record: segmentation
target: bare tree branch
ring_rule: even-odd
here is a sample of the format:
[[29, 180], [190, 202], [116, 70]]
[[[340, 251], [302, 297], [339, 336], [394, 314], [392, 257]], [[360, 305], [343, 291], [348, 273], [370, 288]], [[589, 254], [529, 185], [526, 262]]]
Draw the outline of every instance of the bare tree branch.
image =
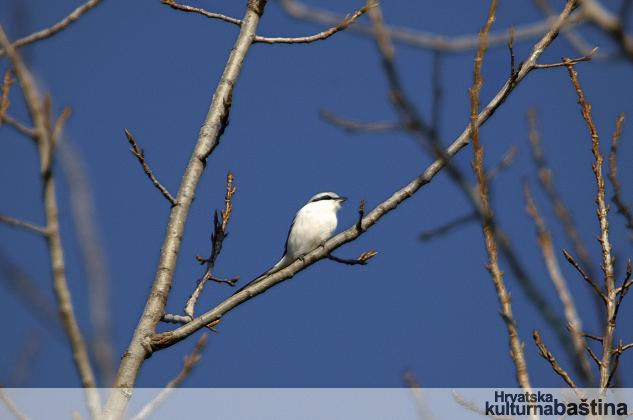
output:
[[563, 249], [563, 253], [568, 262], [574, 267], [583, 278], [593, 289], [605, 304], [607, 299], [607, 298], [604, 292], [601, 290], [599, 285], [590, 277], [567, 251]]
[[578, 387], [570, 376], [560, 365], [552, 353], [548, 349], [542, 340], [540, 334], [537, 330], [533, 330], [533, 338], [537, 347], [539, 351], [539, 355], [549, 362], [553, 370], [568, 384], [571, 389], [577, 390]]
[[212, 280], [226, 283], [233, 287], [239, 279], [239, 276], [227, 281], [221, 281], [213, 276], [213, 271], [218, 257], [222, 249], [224, 240], [228, 234], [227, 228], [232, 212], [232, 200], [236, 190], [234, 183], [234, 175], [230, 170], [227, 174], [227, 183], [224, 203], [224, 208], [221, 212], [220, 218], [218, 218], [218, 214], [215, 210], [213, 223], [214, 227], [211, 237], [211, 252], [208, 258], [198, 257], [199, 262], [206, 265], [206, 269], [204, 275], [199, 281], [194, 291], [186, 303], [184, 311], [191, 321], [194, 316], [194, 312], [197, 301], [204, 288], [207, 281]]
[[288, 44], [302, 44], [309, 43], [326, 39], [337, 33], [346, 29], [360, 17], [364, 14], [371, 8], [377, 6], [377, 0], [368, 0], [364, 6], [345, 18], [338, 24], [326, 30], [314, 35], [308, 36], [291, 38], [287, 37], [275, 37], [277, 38], [256, 36], [253, 42], [258, 43], [275, 44], [279, 43]]
[[3, 80], [1, 89], [0, 106], [0, 127], [2, 123], [5, 115], [9, 108], [10, 103], [9, 98], [9, 94], [10, 88], [14, 81], [11, 76], [11, 72], [8, 68], [5, 73]]
[[[151, 353], [150, 340], [165, 311], [165, 306], [171, 287], [188, 214], [195, 195], [196, 189], [205, 167], [208, 158], [219, 143], [219, 139], [227, 126], [234, 88], [247, 53], [250, 47], [266, 3], [266, 0], [249, 0], [239, 33], [227, 62], [222, 76], [213, 96], [209, 111], [200, 131], [195, 148], [181, 181], [177, 199], [178, 205], [171, 208], [166, 232], [154, 281], [145, 307], [128, 348], [122, 359], [114, 386], [118, 388], [130, 388], [134, 386], [140, 368], [144, 361]], [[104, 410], [104, 420], [118, 419], [125, 409], [130, 393], [124, 389], [119, 389], [112, 392]]]
[[208, 340], [208, 335], [203, 333], [191, 353], [185, 357], [182, 369], [161, 391], [157, 396], [144, 407], [131, 420], [142, 420], [146, 418], [157, 409], [160, 404], [169, 396], [173, 390], [181, 385], [190, 374], [202, 357], [202, 353]]
[[592, 151], [594, 158], [593, 170], [597, 184], [597, 193], [596, 197], [597, 213], [600, 229], [599, 241], [602, 248], [602, 266], [604, 274], [607, 303], [607, 321], [604, 328], [603, 341], [603, 352], [600, 369], [600, 388], [605, 389], [608, 385], [610, 375], [612, 351], [616, 321], [615, 317], [616, 307], [616, 293], [611, 246], [609, 239], [608, 222], [607, 218], [608, 210], [605, 198], [604, 180], [602, 173], [603, 158], [600, 147], [598, 134], [592, 118], [590, 107], [579, 84], [577, 73], [569, 60], [565, 59], [572, 84], [577, 94], [583, 117], [586, 123], [591, 137]]
[[80, 152], [69, 141], [61, 141], [59, 147], [60, 167], [65, 174], [70, 192], [70, 205], [75, 225], [74, 231], [80, 250], [81, 256], [80, 263], [87, 279], [90, 319], [92, 330], [91, 347], [103, 386], [110, 386], [113, 382], [116, 367], [112, 321], [112, 309], [110, 305], [110, 288], [111, 280], [109, 266], [103, 246], [102, 235], [96, 218], [95, 201], [84, 161]]
[[218, 13], [211, 12], [204, 10], [204, 9], [176, 3], [174, 0], [161, 0], [161, 3], [165, 4], [174, 9], [187, 12], [196, 13], [200, 14], [208, 18], [221, 20], [241, 27], [242, 21], [239, 19], [231, 17]]
[[145, 173], [151, 181], [152, 183], [170, 203], [172, 206], [176, 206], [178, 203], [177, 201], [171, 194], [158, 180], [147, 163], [144, 156], [144, 151], [138, 145], [134, 137], [128, 129], [124, 129], [125, 133], [129, 143], [131, 147], [130, 149], [131, 153], [135, 156], [141, 165]]
[[73, 358], [86, 394], [88, 405], [93, 418], [97, 418], [100, 410], [100, 404], [98, 392], [94, 389], [96, 385], [85, 342], [77, 323], [67, 282], [63, 250], [59, 225], [56, 189], [52, 168], [52, 141], [46, 108], [40, 99], [41, 97], [30, 73], [17, 52], [6, 36], [4, 30], [0, 26], [0, 43], [12, 64], [16, 77], [20, 84], [32, 120], [35, 126], [36, 139], [40, 160], [40, 173], [43, 185], [43, 202], [46, 219], [47, 241], [50, 261], [53, 277], [53, 286], [63, 326], [69, 339], [72, 350]]
[[[244, 302], [249, 300], [293, 276], [300, 271], [331, 254], [331, 252], [343, 245], [356, 239], [385, 215], [412, 196], [424, 186], [428, 184], [445, 166], [445, 159], [436, 159], [425, 171], [376, 207], [363, 218], [362, 230], [357, 229], [356, 224], [325, 242], [323, 246], [316, 249], [304, 256], [303, 260], [297, 260], [284, 269], [275, 272], [265, 277], [260, 281], [247, 287], [239, 293], [233, 295], [215, 307], [186, 324], [174, 330], [154, 335], [151, 340], [151, 347], [155, 350], [168, 347], [184, 339], [210, 323], [216, 321]], [[539, 41], [535, 44], [529, 57], [522, 63], [515, 77], [507, 81], [494, 97], [480, 113], [477, 122], [479, 126], [485, 123], [494, 113], [516, 86], [524, 79], [545, 49], [550, 45], [574, 8], [574, 0], [569, 0], [552, 29]], [[449, 157], [454, 156], [469, 143], [470, 131], [470, 124], [464, 130], [454, 141], [444, 153]]]
[[6, 406], [11, 414], [18, 420], [28, 420], [29, 418], [21, 412], [15, 404], [7, 395], [3, 387], [0, 387], [0, 399]]
[[[460, 53], [476, 49], [478, 44], [478, 34], [470, 34], [452, 37], [426, 33], [402, 27], [386, 26], [386, 30], [393, 41], [399, 43], [416, 47], [449, 53]], [[282, 7], [289, 15], [297, 19], [316, 23], [321, 25], [330, 26], [334, 25], [341, 21], [341, 17], [328, 11], [322, 10], [308, 6], [296, 0], [281, 0]], [[557, 16], [537, 22], [518, 26], [514, 29], [516, 41], [528, 40], [542, 35], [550, 31], [557, 23]], [[508, 42], [510, 30], [490, 33], [489, 42], [490, 47], [504, 45]], [[373, 28], [369, 25], [359, 25], [351, 26], [350, 31], [369, 36], [373, 36]], [[583, 22], [584, 17], [575, 12], [569, 20], [564, 23], [566, 29]]]
[[[48, 38], [66, 28], [76, 21], [85, 13], [96, 6], [101, 0], [90, 0], [85, 3], [74, 10], [67, 16], [63, 19], [50, 27], [44, 29], [17, 40], [13, 43], [13, 47], [17, 49], [40, 40]], [[7, 53], [6, 48], [0, 51], [0, 58]]]
[[593, 375], [585, 353], [585, 342], [582, 335], [582, 322], [577, 312], [575, 303], [568, 287], [567, 282], [563, 275], [557, 260], [551, 235], [546, 226], [539, 212], [534, 199], [531, 193], [527, 181], [524, 184], [524, 193], [527, 210], [533, 220], [536, 227], [538, 242], [542, 252], [546, 267], [563, 306], [565, 317], [568, 323], [577, 357], [573, 359], [574, 363], [579, 365], [580, 370], [586, 383], [590, 385], [593, 381]]
[[403, 375], [403, 381], [406, 387], [410, 390], [413, 397], [415, 401], [417, 410], [420, 416], [420, 420], [434, 420], [435, 418], [432, 413], [428, 406], [426, 399], [424, 398], [423, 389], [414, 374], [411, 370], [406, 370]]
[[0, 222], [14, 227], [19, 228], [39, 234], [44, 236], [48, 234], [46, 227], [39, 226], [33, 223], [25, 221], [8, 216], [0, 214]]
[[623, 113], [621, 113], [616, 120], [616, 127], [612, 137], [611, 147], [608, 160], [609, 166], [609, 170], [608, 177], [613, 187], [613, 192], [612, 201], [616, 206], [617, 210], [625, 219], [627, 228], [633, 231], [633, 214], [629, 205], [624, 202], [621, 195], [621, 185], [618, 179], [617, 170], [617, 150], [620, 138], [622, 133], [622, 129], [625, 117]]
[[484, 151], [479, 138], [479, 113], [480, 93], [483, 82], [481, 74], [481, 67], [488, 44], [488, 35], [496, 16], [497, 0], [491, 0], [487, 21], [479, 35], [479, 44], [474, 62], [474, 69], [473, 84], [470, 90], [470, 129], [474, 155], [474, 161], [473, 166], [478, 186], [478, 192], [484, 216], [481, 222], [486, 250], [488, 255], [488, 268], [493, 281], [501, 308], [501, 313], [505, 323], [510, 343], [510, 354], [515, 367], [516, 378], [520, 387], [526, 391], [530, 391], [531, 387], [524, 354], [524, 347], [520, 340], [515, 320], [513, 316], [510, 295], [506, 287], [502, 272], [498, 264], [497, 247], [493, 226], [493, 214], [490, 206], [488, 184], [484, 167]]
[[405, 129], [400, 122], [361, 122], [338, 116], [331, 112], [327, 111], [321, 111], [320, 116], [327, 122], [341, 128], [350, 133], [361, 132], [373, 132], [377, 133], [399, 131]]
[[479, 216], [476, 212], [472, 212], [458, 217], [446, 223], [432, 229], [425, 231], [420, 234], [419, 239], [423, 241], [429, 241], [439, 236], [442, 236], [450, 232], [459, 227], [471, 222], [479, 221]]

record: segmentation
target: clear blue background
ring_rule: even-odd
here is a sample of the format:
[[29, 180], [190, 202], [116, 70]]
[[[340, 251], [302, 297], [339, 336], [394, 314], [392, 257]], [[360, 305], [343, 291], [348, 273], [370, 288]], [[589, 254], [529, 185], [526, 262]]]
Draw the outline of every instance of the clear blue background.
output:
[[[471, 211], [469, 203], [443, 173], [355, 242], [336, 251], [339, 256], [353, 257], [372, 247], [380, 253], [365, 267], [348, 267], [324, 260], [224, 317], [187, 386], [232, 387], [398, 387], [405, 368], [411, 368], [423, 385], [437, 387], [506, 387], [516, 385], [504, 327], [486, 264], [480, 226], [473, 223], [430, 243], [419, 242], [418, 234]], [[238, 31], [235, 26], [172, 10], [156, 1], [107, 0], [59, 35], [21, 50], [43, 89], [52, 95], [56, 114], [69, 104], [74, 109], [65, 136], [80, 152], [86, 163], [111, 276], [111, 306], [117, 357], [125, 350], [150, 288], [169, 210], [166, 200], [151, 186], [128, 148], [122, 129], [129, 128], [136, 136], [157, 176], [175, 194], [226, 59]], [[237, 189], [228, 239], [216, 268], [217, 276], [252, 278], [279, 259], [289, 224], [297, 209], [315, 192], [333, 190], [351, 198], [340, 214], [340, 229], [355, 223], [357, 203], [365, 198], [370, 209], [421, 172], [431, 160], [404, 134], [350, 135], [320, 120], [320, 109], [365, 121], [396, 119], [373, 40], [347, 32], [311, 45], [255, 45], [249, 53], [235, 92], [230, 125], [208, 164], [190, 215], [168, 309], [179, 314], [202, 271], [193, 256], [208, 253], [212, 211], [222, 206], [227, 169], [235, 173]], [[537, 185], [527, 139], [526, 110], [534, 104], [539, 112], [544, 147], [559, 187], [598, 266], [600, 257], [590, 141], [564, 68], [531, 73], [481, 131], [490, 167], [515, 143], [521, 151], [514, 166], [494, 181], [494, 202], [501, 225], [510, 234], [535, 283], [561, 315], [562, 309], [543, 264], [531, 221], [525, 212], [520, 180], [528, 178], [555, 237], [556, 250], [570, 247]], [[8, 381], [28, 337], [37, 337], [38, 351], [29, 369], [24, 386], [75, 386], [79, 385], [66, 341], [47, 324], [38, 320], [11, 289], [0, 290], [0, 315], [4, 321], [0, 360], [0, 381]], [[0, 213], [42, 222], [37, 154], [31, 142], [4, 126], [0, 131]], [[577, 67], [606, 151], [618, 112], [633, 114], [633, 64], [623, 59], [584, 64]], [[440, 2], [389, 1], [382, 4], [387, 23], [450, 36], [477, 32], [485, 19], [488, 1], [453, 0]], [[530, 335], [537, 328], [565, 367], [571, 366], [551, 332], [506, 268], [506, 278], [534, 386], [544, 387], [564, 385], [537, 353]], [[467, 125], [473, 52], [446, 56], [443, 73], [445, 97], [441, 123], [442, 135], [451, 142]], [[81, 3], [75, 0], [0, 0], [0, 22], [14, 39], [54, 23]], [[0, 225], [0, 249], [35, 281], [40, 291], [52, 297], [46, 250], [41, 238]], [[71, 219], [67, 181], [59, 176], [62, 230], [73, 300], [81, 327], [90, 339], [86, 282]], [[396, 59], [408, 93], [427, 117], [430, 111], [432, 53], [398, 45]], [[196, 340], [191, 339], [150, 357], [143, 367], [137, 385], [161, 387], [175, 375]], [[321, 27], [291, 19], [271, 0], [258, 32], [270, 36], [297, 36], [319, 32]], [[509, 63], [506, 47], [492, 49], [485, 58], [482, 102], [487, 102], [507, 79]], [[588, 332], [599, 334], [593, 302], [585, 284], [560, 256], [562, 266]], [[542, 19], [530, 1], [500, 1], [495, 30]], [[620, 175], [625, 199], [633, 202], [631, 123], [627, 121], [620, 151]], [[613, 211], [610, 218], [621, 280], [624, 262], [632, 250], [622, 218]], [[227, 287], [210, 283], [198, 305], [199, 312], [214, 305], [233, 292]], [[241, 18], [245, 1], [200, 2], [196, 5]], [[578, 55], [562, 36], [542, 57], [543, 63]], [[617, 337], [633, 341], [633, 304], [624, 302]], [[604, 52], [616, 51], [612, 41], [590, 27], [580, 31]], [[313, 3], [343, 14], [363, 5], [360, 0]], [[25, 122], [28, 118], [16, 87], [13, 92], [11, 113]], [[471, 178], [472, 148], [466, 148], [455, 160]], [[516, 48], [518, 62], [526, 57], [533, 42], [522, 42]], [[630, 355], [624, 355], [621, 368], [624, 373], [633, 367]]]

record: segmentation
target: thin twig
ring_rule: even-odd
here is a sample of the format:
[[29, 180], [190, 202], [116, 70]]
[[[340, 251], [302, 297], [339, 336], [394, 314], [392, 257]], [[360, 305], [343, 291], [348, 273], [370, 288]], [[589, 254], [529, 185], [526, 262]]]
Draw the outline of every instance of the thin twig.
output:
[[32, 139], [34, 139], [37, 135], [36, 130], [33, 128], [27, 126], [10, 115], [5, 114], [1, 116], [0, 123], [5, 123], [14, 129], [19, 133]]
[[370, 259], [377, 255], [377, 252], [373, 250], [368, 250], [370, 251], [363, 252], [358, 258], [354, 259], [345, 259], [337, 257], [333, 255], [328, 255], [327, 259], [340, 263], [348, 265], [366, 265]]
[[224, 203], [224, 208], [221, 212], [220, 218], [215, 210], [213, 224], [214, 228], [211, 237], [211, 252], [209, 258], [198, 258], [199, 263], [206, 265], [206, 269], [204, 274], [197, 284], [192, 294], [186, 303], [184, 311], [186, 315], [192, 319], [194, 317], [195, 305], [204, 288], [207, 281], [211, 280], [220, 283], [224, 283], [233, 287], [239, 279], [239, 276], [226, 280], [220, 279], [212, 275], [218, 257], [222, 249], [224, 241], [228, 234], [227, 228], [232, 212], [233, 205], [232, 200], [236, 190], [234, 183], [234, 176], [232, 172], [228, 171], [227, 176], [226, 189]]
[[423, 388], [422, 388], [414, 374], [411, 370], [406, 370], [403, 375], [403, 381], [405, 385], [410, 391], [415, 401], [417, 410], [420, 416], [420, 420], [434, 420], [435, 418], [430, 410], [426, 400], [424, 396]]
[[607, 299], [606, 295], [601, 289], [599, 285], [591, 278], [568, 252], [568, 251], [563, 249], [563, 254], [566, 259], [578, 272], [581, 276], [593, 289], [599, 298], [606, 304]]
[[588, 344], [587, 346], [586, 344], [585, 348], [588, 353], [593, 360], [600, 369], [601, 366], [601, 362], [597, 355], [595, 353]]
[[616, 324], [615, 314], [616, 308], [616, 293], [611, 246], [609, 239], [608, 222], [607, 218], [608, 208], [605, 198], [605, 190], [602, 172], [603, 158], [600, 147], [598, 134], [591, 115], [591, 109], [580, 86], [577, 73], [572, 63], [564, 58], [573, 87], [577, 94], [583, 117], [587, 125], [591, 137], [592, 153], [594, 157], [593, 171], [596, 179], [597, 187], [596, 201], [597, 209], [597, 215], [600, 227], [600, 235], [599, 240], [602, 250], [602, 264], [607, 302], [607, 319], [604, 327], [603, 342], [603, 352], [600, 369], [600, 388], [604, 390], [608, 386], [609, 378], [611, 374], [611, 365], [612, 349]]
[[[101, 0], [90, 0], [75, 9], [63, 19], [55, 24], [49, 27], [19, 39], [13, 43], [13, 47], [17, 49], [40, 40], [48, 38], [66, 28], [76, 21], [85, 13], [96, 6]], [[7, 53], [6, 48], [0, 51], [0, 57]]]
[[554, 63], [546, 64], [537, 64], [534, 69], [548, 69], [561, 67], [565, 67], [569, 64], [577, 64], [583, 62], [591, 61], [595, 56], [598, 50], [598, 47], [594, 47], [587, 55], [577, 58], [571, 59], [566, 59], [569, 61], [563, 62]]
[[35, 233], [45, 236], [49, 233], [46, 228], [32, 223], [8, 216], [0, 214], [0, 222], [11, 226], [19, 228]]
[[537, 347], [539, 351], [539, 355], [548, 361], [554, 371], [568, 384], [571, 389], [577, 389], [578, 387], [570, 376], [560, 365], [552, 353], [548, 349], [542, 340], [540, 334], [537, 330], [533, 330], [533, 338]]
[[576, 308], [576, 306], [558, 262], [554, 249], [552, 237], [546, 226], [544, 221], [539, 212], [535, 201], [530, 191], [528, 183], [524, 182], [524, 193], [527, 210], [533, 220], [536, 227], [538, 242], [542, 252], [546, 267], [562, 304], [564, 312], [572, 338], [577, 357], [573, 359], [579, 366], [586, 384], [591, 384], [593, 381], [593, 375], [585, 353], [585, 341], [582, 335], [582, 322]]
[[174, 0], [161, 0], [161, 4], [162, 3], [176, 10], [187, 12], [196, 13], [204, 16], [211, 19], [216, 19], [224, 21], [241, 27], [242, 21], [239, 19], [231, 17], [218, 13], [211, 12], [204, 10], [204, 9], [176, 3]]
[[513, 145], [503, 156], [501, 160], [495, 165], [490, 169], [487, 172], [486, 176], [489, 182], [491, 181], [506, 170], [510, 168], [514, 162], [519, 150], [517, 145]]
[[185, 357], [182, 369], [159, 393], [156, 397], [141, 409], [131, 420], [142, 420], [148, 417], [152, 412], [156, 410], [161, 403], [165, 400], [174, 389], [180, 386], [191, 373], [196, 364], [201, 360], [203, 351], [208, 340], [208, 335], [203, 333], [191, 353]]
[[377, 6], [377, 0], [368, 0], [364, 6], [345, 18], [338, 24], [324, 31], [310, 36], [298, 37], [270, 37], [256, 36], [253, 42], [255, 43], [278, 44], [301, 44], [310, 43], [326, 39], [337, 33], [346, 29], [360, 17], [373, 7]]
[[144, 156], [144, 151], [140, 148], [135, 139], [132, 133], [128, 129], [124, 129], [125, 133], [129, 143], [131, 147], [130, 149], [131, 153], [135, 156], [141, 165], [145, 173], [148, 177], [152, 183], [171, 204], [172, 206], [176, 206], [178, 203], [177, 201], [171, 194], [158, 180], [147, 163]]
[[622, 133], [622, 129], [625, 117], [624, 113], [621, 113], [616, 120], [616, 127], [612, 137], [611, 147], [608, 160], [609, 166], [609, 170], [608, 177], [613, 187], [613, 191], [612, 202], [616, 205], [617, 211], [620, 214], [625, 218], [627, 228], [633, 231], [633, 214], [629, 205], [624, 202], [621, 195], [621, 185], [618, 179], [617, 168], [617, 150], [620, 138]]
[[486, 414], [485, 410], [476, 406], [474, 403], [466, 400], [462, 397], [454, 390], [451, 393], [454, 399], [459, 405], [468, 410], [480, 415], [488, 417], [494, 420], [515, 420], [511, 417], [507, 416], [501, 416]]

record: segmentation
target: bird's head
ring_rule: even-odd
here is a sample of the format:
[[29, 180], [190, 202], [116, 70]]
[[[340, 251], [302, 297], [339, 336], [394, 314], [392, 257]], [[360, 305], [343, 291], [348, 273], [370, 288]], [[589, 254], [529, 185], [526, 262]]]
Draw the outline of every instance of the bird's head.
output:
[[333, 192], [322, 192], [315, 195], [309, 200], [308, 204], [315, 203], [319, 203], [319, 205], [328, 206], [332, 206], [335, 211], [339, 210], [342, 204], [347, 198], [339, 195]]

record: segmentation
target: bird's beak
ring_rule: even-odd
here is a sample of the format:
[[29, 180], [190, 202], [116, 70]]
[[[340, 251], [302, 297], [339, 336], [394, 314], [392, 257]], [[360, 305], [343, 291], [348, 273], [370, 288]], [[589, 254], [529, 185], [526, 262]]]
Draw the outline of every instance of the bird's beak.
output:
[[347, 200], [347, 197], [338, 197], [338, 199], [341, 203]]

